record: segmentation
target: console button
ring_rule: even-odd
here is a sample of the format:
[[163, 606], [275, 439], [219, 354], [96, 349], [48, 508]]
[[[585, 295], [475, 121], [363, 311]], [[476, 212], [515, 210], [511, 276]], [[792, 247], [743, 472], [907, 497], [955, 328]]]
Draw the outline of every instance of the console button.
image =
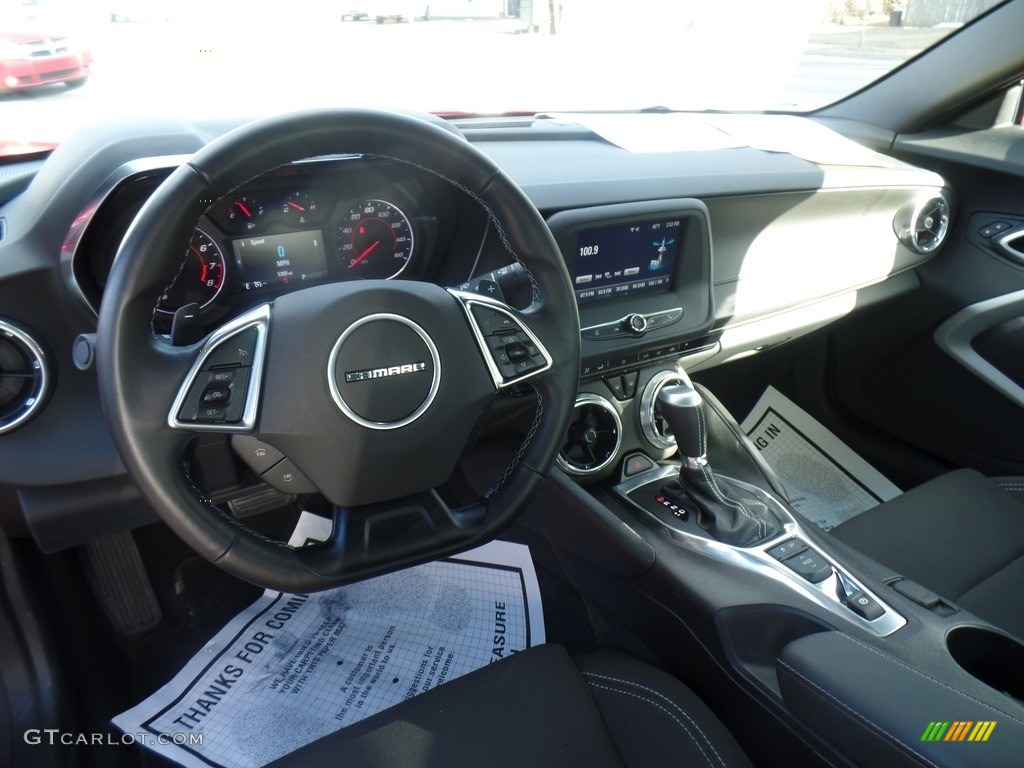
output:
[[891, 585], [894, 590], [900, 594], [921, 606], [930, 609], [935, 607], [940, 603], [940, 599], [938, 595], [922, 586], [912, 581], [904, 579], [895, 582]]
[[613, 376], [605, 380], [605, 383], [611, 391], [614, 396], [617, 400], [623, 401], [627, 399], [624, 386], [623, 379], [621, 376]]
[[629, 399], [635, 396], [638, 384], [639, 371], [633, 371], [624, 374], [622, 377], [624, 390], [624, 395], [625, 399]]
[[806, 550], [783, 561], [783, 564], [804, 578], [813, 583], [821, 582], [832, 574], [832, 568], [819, 553], [811, 549]]
[[794, 538], [780, 544], [767, 550], [767, 554], [778, 560], [784, 560], [806, 549], [807, 545], [800, 539]]
[[627, 457], [624, 463], [623, 470], [624, 476], [628, 478], [642, 473], [654, 468], [655, 464], [647, 455], [637, 453]]
[[865, 593], [858, 590], [847, 596], [847, 606], [855, 613], [868, 621], [872, 621], [880, 617], [884, 614], [884, 610], [878, 602]]
[[677, 308], [661, 313], [664, 319], [663, 324], [667, 325], [676, 322], [681, 319], [683, 315], [683, 311], [681, 308]]
[[613, 367], [624, 367], [630, 365], [636, 361], [635, 355], [627, 354], [625, 355], [619, 355], [612, 359], [611, 363]]
[[648, 320], [643, 314], [635, 313], [628, 317], [627, 322], [630, 331], [636, 334], [642, 334], [648, 329]]

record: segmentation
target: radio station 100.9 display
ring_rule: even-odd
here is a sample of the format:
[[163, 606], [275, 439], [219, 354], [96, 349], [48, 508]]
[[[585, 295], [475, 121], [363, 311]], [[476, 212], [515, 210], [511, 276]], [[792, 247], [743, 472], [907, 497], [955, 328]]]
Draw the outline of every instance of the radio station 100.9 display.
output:
[[629, 223], [584, 230], [577, 235], [573, 269], [573, 278], [576, 297], [579, 305], [641, 294], [654, 293], [670, 290], [676, 263], [679, 257], [684, 233], [684, 220], [676, 218], [663, 221]]

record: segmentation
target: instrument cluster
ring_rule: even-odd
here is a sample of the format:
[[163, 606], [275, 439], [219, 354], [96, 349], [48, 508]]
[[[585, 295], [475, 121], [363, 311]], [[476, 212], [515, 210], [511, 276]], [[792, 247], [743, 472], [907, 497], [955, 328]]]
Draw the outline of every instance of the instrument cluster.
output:
[[[437, 266], [436, 253], [450, 235], [459, 213], [452, 188], [436, 177], [390, 161], [359, 158], [340, 158], [291, 164], [262, 175], [220, 199], [202, 216], [185, 248], [183, 267], [168, 277], [168, 285], [159, 299], [154, 328], [159, 334], [169, 331], [174, 313], [181, 308], [199, 306], [202, 324], [212, 326], [228, 315], [296, 289], [326, 282], [373, 279], [430, 279]], [[83, 294], [96, 308], [120, 239], [157, 182], [150, 178], [131, 195], [111, 194], [101, 207], [91, 225], [106, 234], [91, 243], [83, 237], [87, 259], [76, 258], [74, 273]]]

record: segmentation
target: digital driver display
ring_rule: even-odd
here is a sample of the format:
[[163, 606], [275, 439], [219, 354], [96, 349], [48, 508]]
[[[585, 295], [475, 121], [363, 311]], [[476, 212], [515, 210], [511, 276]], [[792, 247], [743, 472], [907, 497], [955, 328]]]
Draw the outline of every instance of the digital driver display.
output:
[[678, 217], [661, 221], [633, 223], [583, 230], [577, 235], [574, 259], [573, 281], [578, 304], [585, 304], [640, 294], [655, 293], [670, 290], [676, 262], [680, 255], [684, 232], [684, 221]]
[[327, 276], [326, 253], [323, 242], [323, 235], [319, 229], [301, 232], [241, 238], [232, 241], [235, 257], [243, 276], [242, 289], [247, 290], [261, 289], [271, 286], [314, 281]]

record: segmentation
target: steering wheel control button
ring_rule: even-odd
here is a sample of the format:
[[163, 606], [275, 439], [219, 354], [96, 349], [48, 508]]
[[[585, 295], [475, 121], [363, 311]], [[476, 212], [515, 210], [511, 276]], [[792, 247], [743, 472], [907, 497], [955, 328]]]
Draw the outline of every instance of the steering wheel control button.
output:
[[440, 359], [435, 344], [421, 327], [407, 318], [392, 314], [378, 314], [368, 316], [351, 325], [339, 338], [332, 350], [328, 366], [328, 381], [334, 401], [346, 415], [360, 425], [375, 429], [394, 429], [409, 424], [425, 412], [437, 394], [440, 380]]
[[251, 328], [226, 340], [213, 349], [203, 365], [204, 370], [216, 368], [227, 368], [251, 365], [258, 336], [257, 328]]
[[828, 562], [818, 553], [811, 549], [806, 549], [800, 553], [782, 561], [784, 565], [812, 583], [816, 583], [826, 580], [832, 573], [832, 569]]
[[515, 333], [520, 330], [519, 326], [511, 316], [485, 306], [473, 305], [472, 310], [473, 316], [477, 321], [484, 336], [498, 335], [508, 333]]
[[231, 387], [222, 385], [214, 385], [207, 387], [202, 396], [201, 401], [203, 404], [226, 403], [230, 400], [231, 394]]
[[302, 494], [317, 492], [317, 488], [296, 467], [291, 460], [285, 458], [265, 472], [261, 474], [261, 478], [274, 489], [287, 493]]
[[217, 422], [224, 421], [227, 409], [222, 406], [203, 405], [197, 411], [195, 420], [203, 422]]
[[251, 431], [255, 425], [257, 405], [270, 310], [270, 305], [262, 305], [232, 320], [211, 334], [178, 392], [169, 416], [169, 425], [173, 428], [215, 432], [234, 432]]
[[768, 555], [778, 560], [784, 560], [794, 555], [807, 549], [807, 546], [801, 539], [795, 538], [782, 543], [767, 550]]
[[550, 360], [538, 342], [523, 327], [511, 313], [479, 302], [470, 300], [463, 305], [468, 307], [471, 319], [489, 356], [496, 385], [500, 387], [509, 385], [530, 374], [548, 367]]
[[275, 448], [249, 435], [233, 435], [231, 439], [232, 447], [242, 460], [257, 474], [262, 474], [285, 458], [283, 454]]
[[847, 605], [854, 613], [868, 621], [873, 621], [884, 614], [884, 610], [878, 602], [864, 592], [858, 590], [847, 596]]

